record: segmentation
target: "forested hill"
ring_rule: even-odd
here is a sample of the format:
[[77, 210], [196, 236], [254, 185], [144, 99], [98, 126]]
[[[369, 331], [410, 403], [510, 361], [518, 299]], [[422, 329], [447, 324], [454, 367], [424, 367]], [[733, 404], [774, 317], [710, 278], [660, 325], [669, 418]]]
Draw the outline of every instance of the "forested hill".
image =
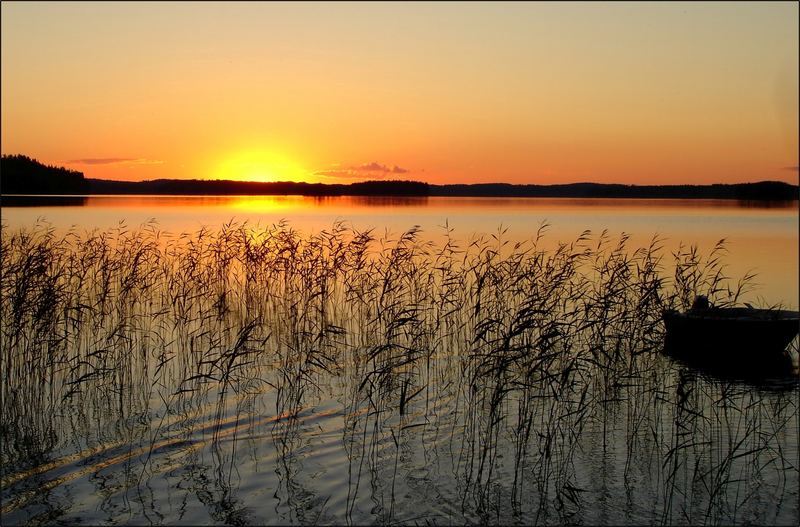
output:
[[222, 180], [191, 180], [163, 179], [139, 182], [130, 182], [89, 179], [92, 194], [162, 194], [185, 195], [297, 195], [314, 196], [365, 195], [388, 196], [429, 196], [429, 184], [412, 181], [371, 181], [348, 184], [331, 184], [296, 182], [253, 182]]
[[770, 181], [736, 184], [647, 186], [612, 184], [582, 183], [555, 185], [517, 185], [501, 183], [436, 185], [412, 181], [372, 181], [348, 184], [334, 184], [283, 182], [264, 183], [216, 180], [157, 180], [141, 182], [126, 182], [89, 179], [92, 194], [168, 194], [191, 195], [285, 195], [330, 196], [346, 195], [363, 196], [450, 196], [473, 197], [562, 197], [585, 198], [685, 198], [760, 200], [797, 200], [800, 195], [797, 185]]
[[3, 155], [0, 159], [0, 194], [85, 194], [90, 192], [89, 184], [83, 173], [61, 167], [46, 165], [24, 155]]
[[798, 200], [800, 193], [799, 186], [775, 181], [764, 181], [752, 183], [698, 185], [635, 185], [583, 183], [552, 185], [515, 185], [502, 183], [438, 185], [431, 185], [430, 195], [442, 196], [547, 197], [600, 198], [621, 198], [728, 199], [753, 200]]
[[346, 184], [333, 184], [290, 182], [244, 182], [240, 181], [164, 179], [138, 182], [117, 181], [85, 178], [82, 173], [64, 168], [45, 165], [24, 155], [3, 156], [0, 168], [0, 193], [5, 194], [27, 194], [38, 195], [57, 194], [80, 195], [111, 194], [192, 195], [285, 195], [330, 196], [348, 195], [361, 196], [451, 196], [474, 197], [555, 197], [588, 198], [691, 198], [783, 201], [799, 199], [800, 193], [798, 185], [772, 181], [732, 184], [694, 185], [635, 185], [584, 183], [553, 185], [517, 185], [501, 183], [437, 185], [414, 181], [371, 181]]

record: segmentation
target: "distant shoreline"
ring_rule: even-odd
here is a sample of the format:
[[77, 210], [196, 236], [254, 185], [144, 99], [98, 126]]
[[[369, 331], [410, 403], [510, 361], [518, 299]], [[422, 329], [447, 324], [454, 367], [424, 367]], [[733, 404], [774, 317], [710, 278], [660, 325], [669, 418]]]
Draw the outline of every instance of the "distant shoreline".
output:
[[4, 177], [0, 185], [0, 193], [4, 196], [20, 195], [39, 196], [175, 195], [192, 196], [297, 196], [320, 197], [353, 196], [418, 197], [505, 197], [647, 199], [708, 199], [770, 201], [799, 201], [800, 187], [782, 182], [769, 181], [749, 183], [698, 185], [634, 185], [591, 183], [582, 183], [547, 185], [523, 185], [503, 183], [463, 184], [437, 185], [411, 181], [372, 181], [348, 184], [299, 183], [293, 182], [248, 182], [221, 180], [186, 180], [170, 179], [136, 182], [106, 180], [86, 178], [79, 189], [59, 189], [54, 191], [44, 188], [24, 188], [10, 193]]
[[226, 180], [166, 179], [135, 182], [85, 178], [83, 173], [59, 167], [45, 165], [24, 155], [3, 156], [0, 171], [0, 195], [63, 195], [82, 196], [105, 195], [179, 195], [196, 196], [269, 195], [329, 196], [444, 197], [526, 197], [549, 198], [617, 198], [656, 199], [723, 199], [753, 201], [799, 201], [800, 186], [779, 181], [764, 181], [749, 183], [697, 185], [635, 185], [592, 183], [578, 183], [549, 185], [493, 183], [439, 185], [416, 181], [381, 180], [342, 184], [291, 182], [251, 182]]
[[701, 199], [757, 200], [776, 201], [797, 201], [800, 197], [800, 188], [796, 185], [770, 181], [750, 183], [699, 185], [633, 185], [590, 183], [581, 183], [550, 185], [525, 185], [498, 183], [437, 185], [411, 181], [370, 181], [361, 183], [341, 184], [278, 182], [265, 183], [218, 180], [161, 180], [134, 182], [88, 179], [88, 195], [170, 195], [225, 196], [229, 195], [318, 196], [459, 197], [523, 197], [546, 198]]

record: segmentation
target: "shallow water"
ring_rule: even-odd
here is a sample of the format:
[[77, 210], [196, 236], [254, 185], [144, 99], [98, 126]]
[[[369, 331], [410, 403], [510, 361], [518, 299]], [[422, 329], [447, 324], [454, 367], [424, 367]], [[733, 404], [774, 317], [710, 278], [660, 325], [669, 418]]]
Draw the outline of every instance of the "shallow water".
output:
[[[276, 419], [273, 392], [242, 408], [232, 404], [219, 416], [213, 403], [207, 413], [187, 418], [153, 412], [149, 426], [114, 417], [60, 428], [58, 445], [26, 472], [10, 466], [3, 483], [3, 524], [76, 523], [94, 524], [157, 523], [161, 524], [414, 523], [460, 524], [473, 523], [697, 524], [757, 523], [792, 526], [798, 516], [797, 385], [763, 393], [741, 385], [699, 378], [667, 361], [658, 365], [657, 384], [625, 388], [593, 407], [577, 438], [557, 427], [552, 457], [543, 459], [548, 422], [536, 427], [532, 451], [514, 489], [515, 451], [513, 414], [508, 416], [492, 450], [493, 473], [476, 481], [468, 466], [479, 461], [484, 445], [470, 443], [455, 401], [436, 391], [437, 400], [415, 403], [406, 416], [388, 415], [380, 421], [365, 408], [353, 412], [330, 392], [308, 400], [305, 407], [292, 418]], [[694, 400], [683, 406], [677, 402], [687, 392]]]
[[[369, 264], [362, 262], [351, 231], [341, 232], [342, 250], [332, 233], [312, 244], [306, 233], [291, 235], [283, 228], [249, 240], [245, 230], [216, 231], [187, 248], [188, 238], [157, 238], [157, 231], [112, 233], [102, 242], [88, 235], [63, 238], [55, 232], [52, 244], [3, 246], [2, 524], [465, 524], [797, 524], [800, 514], [799, 387], [796, 374], [755, 382], [692, 367], [663, 354], [659, 307], [645, 291], [657, 288], [662, 302], [681, 302], [669, 268], [670, 252], [662, 249], [664, 284], [642, 270], [658, 261], [639, 251], [633, 237], [620, 253], [614, 235], [597, 252], [598, 236], [560, 251], [548, 236], [561, 233], [556, 226], [535, 250], [511, 249], [492, 256], [493, 238], [463, 253], [414, 238], [370, 241]], [[796, 233], [787, 223], [797, 211], [734, 208], [720, 212], [729, 226], [753, 214], [775, 233]], [[646, 212], [589, 207], [585, 222]], [[776, 301], [797, 306], [797, 294], [783, 276]], [[3, 244], [24, 219], [3, 210]], [[689, 224], [696, 209], [654, 212]], [[539, 219], [538, 214], [522, 206], [508, 218]], [[706, 277], [715, 273], [703, 257], [693, 268]], [[389, 223], [401, 226], [407, 218], [398, 212]], [[484, 210], [476, 228], [495, 216]]]

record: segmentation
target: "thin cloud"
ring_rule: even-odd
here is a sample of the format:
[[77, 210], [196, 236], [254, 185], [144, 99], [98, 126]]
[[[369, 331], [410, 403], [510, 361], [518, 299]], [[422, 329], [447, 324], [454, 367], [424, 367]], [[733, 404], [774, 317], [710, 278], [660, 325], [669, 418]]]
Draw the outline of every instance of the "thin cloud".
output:
[[408, 173], [408, 170], [401, 167], [397, 166], [390, 167], [386, 165], [380, 164], [376, 162], [370, 162], [372, 163], [363, 164], [357, 167], [353, 167], [353, 170], [362, 171], [373, 172], [377, 172], [392, 173], [399, 174]]
[[165, 161], [158, 160], [154, 160], [143, 158], [84, 158], [82, 159], [76, 159], [67, 161], [68, 164], [97, 165], [127, 164], [136, 165], [144, 165], [163, 164]]
[[320, 176], [331, 178], [363, 178], [365, 174], [347, 170], [327, 170], [323, 171], [318, 171], [313, 174]]
[[[405, 174], [411, 172], [407, 169], [396, 165], [389, 166], [375, 162], [370, 162], [359, 165], [341, 168], [334, 168], [315, 172], [315, 175], [333, 178], [363, 178], [367, 177], [377, 179], [384, 178], [390, 175]], [[333, 165], [337, 167], [340, 165]]]

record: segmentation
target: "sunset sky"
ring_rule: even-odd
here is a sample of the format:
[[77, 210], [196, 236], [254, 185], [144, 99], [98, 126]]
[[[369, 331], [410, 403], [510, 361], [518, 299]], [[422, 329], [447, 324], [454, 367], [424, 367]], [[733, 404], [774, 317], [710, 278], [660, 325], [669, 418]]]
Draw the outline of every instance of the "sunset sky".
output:
[[284, 180], [336, 183], [373, 179], [413, 179], [436, 183], [464, 182], [559, 183], [586, 181], [646, 184], [738, 182], [766, 180], [798, 181], [798, 3], [407, 3], [2, 3], [2, 154], [23, 153], [47, 163], [67, 166], [97, 178], [137, 180], [168, 178]]

